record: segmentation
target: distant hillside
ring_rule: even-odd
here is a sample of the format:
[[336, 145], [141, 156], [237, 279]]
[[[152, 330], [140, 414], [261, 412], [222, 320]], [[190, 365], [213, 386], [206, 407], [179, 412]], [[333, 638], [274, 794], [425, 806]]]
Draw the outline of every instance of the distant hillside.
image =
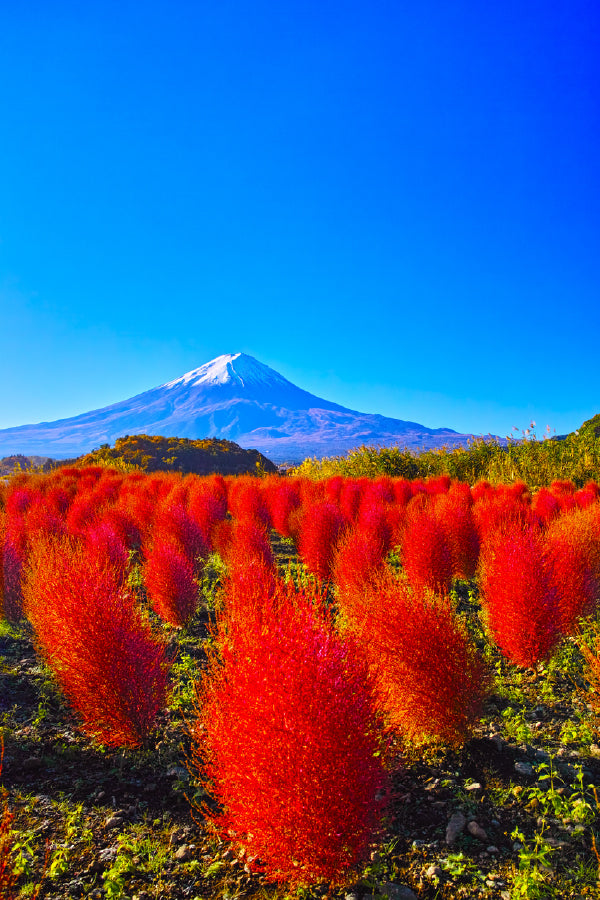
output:
[[44, 456], [26, 456], [22, 454], [16, 454], [0, 459], [0, 476], [9, 476], [19, 472], [38, 470], [47, 471], [53, 467], [54, 461], [48, 457]]
[[146, 472], [165, 471], [204, 475], [217, 473], [225, 475], [276, 473], [277, 469], [273, 463], [256, 450], [245, 450], [233, 442], [221, 439], [204, 439], [192, 440], [184, 438], [142, 435], [118, 437], [113, 448], [107, 444], [76, 460], [77, 464], [85, 465], [104, 464], [122, 464], [134, 466]]

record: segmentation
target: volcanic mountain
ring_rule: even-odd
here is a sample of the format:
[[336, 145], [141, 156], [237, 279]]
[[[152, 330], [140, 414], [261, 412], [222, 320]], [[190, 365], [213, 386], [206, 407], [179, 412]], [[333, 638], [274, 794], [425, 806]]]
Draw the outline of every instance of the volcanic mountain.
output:
[[245, 353], [220, 356], [175, 380], [118, 403], [67, 419], [0, 430], [0, 457], [16, 453], [64, 458], [80, 455], [122, 436], [141, 433], [192, 438], [218, 437], [234, 441], [244, 447], [257, 449], [276, 462], [297, 462], [307, 457], [339, 455], [362, 444], [398, 445], [414, 449], [465, 445], [470, 435], [462, 435], [448, 428], [431, 429], [417, 423], [354, 411], [320, 398], [296, 386], [272, 369]]

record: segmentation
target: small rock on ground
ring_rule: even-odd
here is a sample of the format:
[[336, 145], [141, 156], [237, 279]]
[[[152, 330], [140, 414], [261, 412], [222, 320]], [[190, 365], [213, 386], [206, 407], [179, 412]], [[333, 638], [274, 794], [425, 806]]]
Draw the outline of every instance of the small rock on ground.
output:
[[462, 813], [458, 812], [451, 816], [446, 829], [446, 844], [451, 845], [455, 842], [459, 835], [463, 830], [466, 824], [466, 818]]

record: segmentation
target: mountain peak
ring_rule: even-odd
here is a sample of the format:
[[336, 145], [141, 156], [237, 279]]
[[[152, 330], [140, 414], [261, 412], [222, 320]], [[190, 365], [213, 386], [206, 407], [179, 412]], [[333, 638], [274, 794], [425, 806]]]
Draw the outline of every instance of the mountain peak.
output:
[[0, 457], [14, 453], [58, 457], [80, 455], [124, 435], [160, 435], [191, 439], [218, 438], [234, 441], [243, 447], [255, 448], [278, 461], [300, 461], [308, 456], [338, 455], [360, 445], [400, 445], [414, 448], [465, 445], [469, 438], [447, 429], [431, 429], [417, 423], [358, 412], [316, 396], [295, 385], [271, 368], [245, 353], [223, 354], [174, 380], [107, 407], [55, 422], [21, 426], [0, 430]]
[[245, 388], [251, 385], [272, 386], [292, 386], [287, 380], [274, 370], [249, 355], [240, 352], [233, 354], [224, 354], [170, 382], [162, 386], [169, 389], [184, 386], [233, 386]]

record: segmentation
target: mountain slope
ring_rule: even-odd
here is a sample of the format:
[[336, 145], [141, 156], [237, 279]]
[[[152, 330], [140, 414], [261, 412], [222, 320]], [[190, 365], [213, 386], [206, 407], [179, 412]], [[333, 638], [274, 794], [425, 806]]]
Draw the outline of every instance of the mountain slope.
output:
[[315, 396], [294, 385], [274, 370], [244, 353], [221, 356], [175, 380], [118, 403], [68, 419], [0, 430], [0, 456], [16, 453], [45, 455], [62, 458], [80, 455], [126, 434], [174, 435], [192, 439], [215, 437], [232, 440], [245, 447], [258, 449], [275, 461], [299, 461], [307, 456], [338, 455], [360, 444], [398, 444], [415, 448], [465, 444], [469, 436], [461, 435], [450, 429], [431, 429], [417, 423], [357, 412]]

